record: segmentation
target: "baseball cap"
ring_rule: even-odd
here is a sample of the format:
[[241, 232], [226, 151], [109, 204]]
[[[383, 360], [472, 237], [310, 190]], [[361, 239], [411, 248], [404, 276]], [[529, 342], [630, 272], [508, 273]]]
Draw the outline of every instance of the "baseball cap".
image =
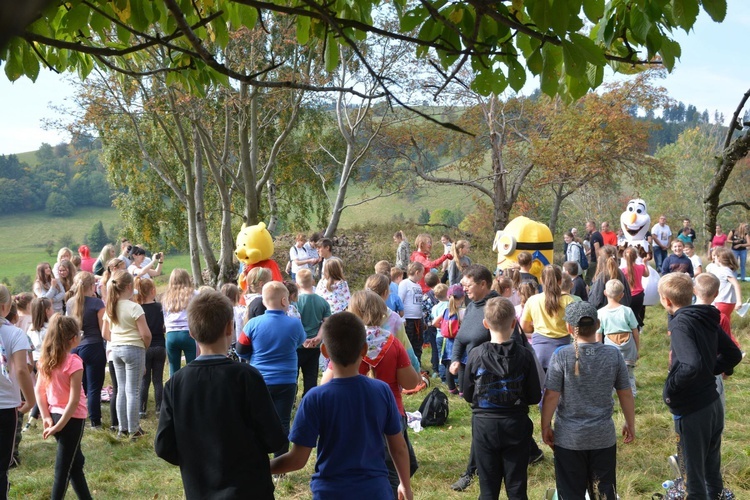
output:
[[460, 299], [464, 298], [465, 294], [463, 287], [459, 284], [454, 284], [449, 287], [447, 294], [448, 298], [452, 296], [458, 299]]
[[594, 326], [597, 320], [597, 310], [593, 305], [585, 301], [577, 301], [569, 304], [565, 310], [565, 321], [572, 326]]

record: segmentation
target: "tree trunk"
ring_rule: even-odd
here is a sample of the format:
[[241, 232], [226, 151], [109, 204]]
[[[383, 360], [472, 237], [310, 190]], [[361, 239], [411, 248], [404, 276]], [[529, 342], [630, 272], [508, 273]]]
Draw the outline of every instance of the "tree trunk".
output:
[[218, 264], [209, 240], [206, 219], [204, 198], [205, 196], [205, 190], [203, 164], [203, 150], [197, 128], [193, 125], [193, 137], [194, 157], [193, 164], [195, 180], [195, 204], [196, 208], [195, 212], [197, 240], [209, 275], [209, 284], [215, 286], [217, 281], [218, 269]]
[[267, 183], [267, 197], [269, 205], [269, 213], [267, 229], [272, 234], [276, 233], [278, 222], [278, 213], [277, 192], [277, 188], [272, 176]]
[[559, 216], [560, 207], [565, 198], [565, 197], [561, 195], [562, 187], [558, 190], [554, 190], [555, 197], [549, 221], [549, 228], [552, 233], [553, 237], [553, 242], [556, 232], [556, 228]]
[[[257, 164], [257, 105], [254, 91], [252, 96], [248, 97], [248, 84], [240, 83], [241, 108], [238, 123], [238, 129], [241, 169], [244, 187], [245, 209], [244, 218], [246, 224], [251, 225], [257, 224], [260, 220], [258, 194], [256, 190], [256, 173], [255, 168]], [[250, 99], [250, 106], [246, 105], [248, 98]]]
[[185, 168], [185, 183], [188, 230], [189, 250], [192, 274], [195, 285], [199, 286], [203, 285], [202, 273], [201, 268], [195, 214], [196, 210], [195, 201], [195, 189], [192, 170], [191, 168]]
[[706, 215], [706, 231], [709, 235], [708, 242], [710, 242], [715, 234], [715, 228], [720, 208], [719, 209], [720, 196], [737, 162], [746, 156], [750, 151], [750, 132], [745, 132], [744, 135], [739, 136], [725, 148], [721, 155], [717, 160], [716, 173], [709, 186], [707, 195], [704, 200], [704, 204]]

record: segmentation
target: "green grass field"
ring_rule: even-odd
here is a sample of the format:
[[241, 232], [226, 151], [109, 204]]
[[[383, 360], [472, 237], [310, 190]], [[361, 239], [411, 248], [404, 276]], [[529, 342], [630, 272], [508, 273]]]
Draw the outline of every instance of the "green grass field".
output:
[[[665, 459], [675, 451], [675, 438], [671, 416], [660, 398], [667, 367], [668, 338], [666, 334], [666, 314], [660, 306], [648, 308], [642, 343], [641, 356], [636, 372], [639, 392], [636, 401], [636, 441], [628, 446], [618, 442], [618, 493], [623, 500], [650, 498], [652, 493], [660, 491], [663, 480], [674, 479]], [[152, 412], [142, 423], [149, 435], [136, 443], [118, 441], [110, 431], [86, 431], [83, 443], [88, 481], [94, 497], [103, 499], [138, 498], [178, 499], [183, 497], [179, 471], [154, 455], [152, 444], [157, 422]], [[456, 396], [450, 396], [451, 414], [446, 426], [428, 428], [419, 433], [409, 432], [421, 467], [413, 479], [414, 498], [425, 500], [476, 498], [479, 491], [476, 483], [463, 493], [452, 492], [450, 485], [465, 468], [470, 442], [470, 411], [467, 404]], [[726, 485], [732, 489], [738, 499], [750, 498], [750, 424], [745, 418], [745, 404], [750, 397], [747, 360], [743, 360], [733, 376], [726, 381], [727, 403], [726, 426], [723, 441], [723, 472]], [[26, 433], [20, 447], [23, 466], [10, 472], [11, 498], [48, 499], [52, 483], [55, 449], [54, 441], [43, 441], [37, 429]], [[554, 486], [554, 470], [551, 450], [543, 444], [544, 461], [529, 468], [529, 498], [541, 500], [547, 488]], [[314, 467], [311, 460], [304, 470], [287, 475], [278, 485], [276, 495], [280, 499], [310, 499], [309, 480]], [[734, 315], [731, 322], [741, 341], [746, 347], [750, 341], [750, 316], [743, 318]], [[407, 411], [415, 411], [427, 392], [404, 397]], [[535, 425], [534, 437], [539, 441], [539, 410], [534, 406], [529, 413]], [[104, 426], [109, 427], [108, 404], [103, 404]], [[622, 423], [622, 416], [616, 412], [615, 419], [618, 429]], [[750, 285], [745, 284], [743, 293], [750, 294]], [[429, 349], [423, 353], [423, 360], [429, 360]]]

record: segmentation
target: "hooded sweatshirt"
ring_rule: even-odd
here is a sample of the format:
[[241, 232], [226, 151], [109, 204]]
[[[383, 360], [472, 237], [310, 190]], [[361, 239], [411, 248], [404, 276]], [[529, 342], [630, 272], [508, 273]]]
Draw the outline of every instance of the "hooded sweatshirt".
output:
[[720, 397], [716, 388], [715, 375], [728, 372], [742, 360], [741, 352], [720, 326], [720, 311], [711, 305], [692, 305], [679, 308], [670, 320], [668, 326], [671, 336], [671, 364], [663, 392], [663, 398], [672, 413], [677, 416], [684, 416], [707, 406]]

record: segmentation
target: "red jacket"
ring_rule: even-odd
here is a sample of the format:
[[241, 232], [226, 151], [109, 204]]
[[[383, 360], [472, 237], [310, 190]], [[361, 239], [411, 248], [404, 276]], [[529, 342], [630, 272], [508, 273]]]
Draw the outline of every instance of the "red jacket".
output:
[[[425, 270], [424, 275], [431, 271], [431, 269], [439, 267], [447, 259], [451, 259], [454, 257], [450, 254], [445, 254], [436, 260], [430, 261], [426, 253], [418, 251], [414, 251], [409, 258], [413, 262], [419, 262], [424, 266]], [[425, 285], [424, 277], [420, 280], [419, 284], [422, 289], [423, 293], [425, 293], [431, 289]]]

